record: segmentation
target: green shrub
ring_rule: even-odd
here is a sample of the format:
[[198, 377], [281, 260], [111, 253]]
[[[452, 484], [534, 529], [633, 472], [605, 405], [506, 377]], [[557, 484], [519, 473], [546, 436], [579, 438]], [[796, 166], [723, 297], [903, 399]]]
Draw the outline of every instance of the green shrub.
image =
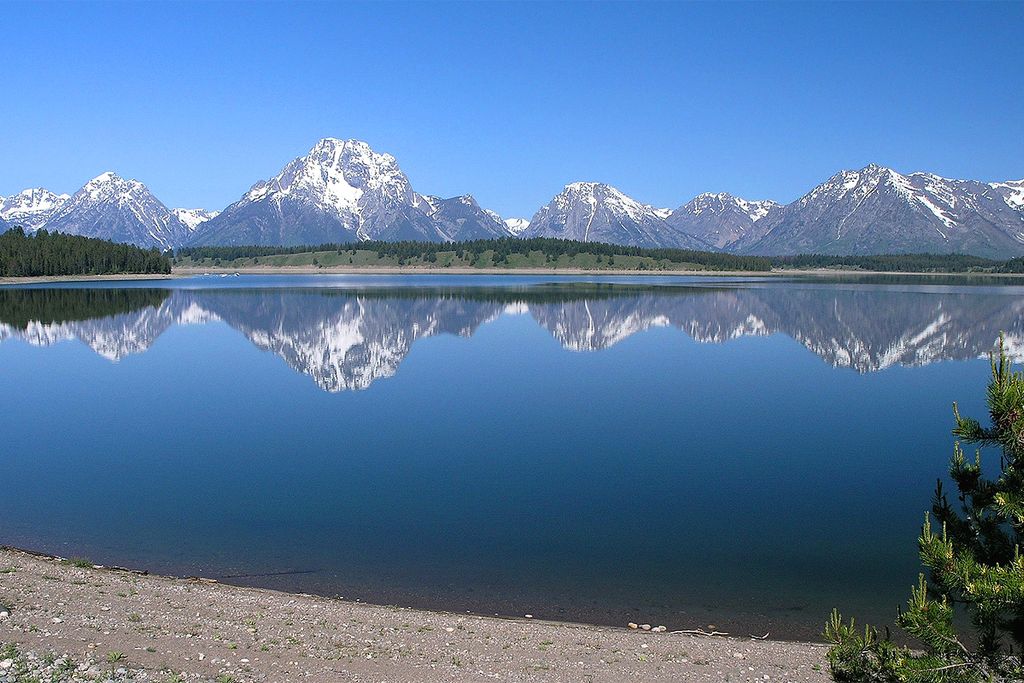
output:
[[[992, 427], [983, 427], [978, 420], [962, 417], [954, 403], [956, 442], [949, 473], [957, 488], [956, 504], [951, 504], [939, 480], [930, 513], [926, 513], [924, 525], [918, 541], [920, 556], [930, 578], [921, 575], [905, 610], [898, 611], [896, 624], [921, 645], [913, 649], [896, 645], [871, 626], [859, 631], [852, 620], [846, 624], [838, 611], [834, 611], [823, 635], [832, 645], [827, 658], [836, 681], [868, 681], [938, 683], [1024, 680], [1021, 652], [1024, 648], [1024, 560], [1019, 549], [1024, 533], [1024, 374], [1012, 370], [1002, 338], [991, 361], [992, 377], [986, 395]], [[1000, 449], [1000, 471], [994, 479], [985, 478], [981, 465], [981, 448]], [[966, 636], [960, 633], [953, 613], [963, 610], [972, 631]], [[976, 444], [979, 449], [972, 463], [966, 459], [959, 443]]]

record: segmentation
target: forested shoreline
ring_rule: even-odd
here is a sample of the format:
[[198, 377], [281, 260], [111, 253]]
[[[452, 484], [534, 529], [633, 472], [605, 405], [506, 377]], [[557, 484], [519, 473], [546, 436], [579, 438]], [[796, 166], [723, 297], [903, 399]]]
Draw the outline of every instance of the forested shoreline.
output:
[[[222, 246], [184, 247], [175, 251], [175, 258], [196, 262], [206, 260], [234, 261], [286, 255], [334, 253], [337, 257], [354, 256], [361, 252], [375, 254], [377, 259], [400, 266], [415, 265], [442, 267], [453, 265], [473, 267], [521, 267], [551, 265], [573, 261], [582, 256], [592, 257], [594, 264], [612, 268], [618, 258], [620, 268], [643, 270], [666, 264], [677, 264], [714, 270], [768, 271], [772, 264], [764, 257], [735, 255], [726, 253], [667, 248], [652, 249], [619, 245], [548, 238], [508, 238], [455, 242], [373, 241], [316, 245], [274, 246]], [[343, 259], [333, 259], [343, 264], [347, 261]], [[537, 264], [538, 254], [543, 260]]]
[[787, 256], [748, 256], [717, 252], [662, 248], [655, 249], [547, 238], [518, 239], [510, 238], [449, 243], [369, 241], [365, 242], [283, 246], [217, 246], [183, 247], [167, 253], [109, 241], [41, 230], [31, 235], [16, 227], [0, 235], [0, 277], [136, 274], [170, 274], [172, 266], [187, 267], [307, 266], [322, 267], [354, 267], [495, 268], [503, 269], [530, 268], [648, 271], [695, 270], [767, 272], [773, 270], [840, 270], [893, 273], [1024, 273], [1024, 257], [1001, 261], [960, 254], [893, 254], [850, 256], [807, 254]]
[[785, 269], [827, 269], [860, 270], [876, 272], [915, 272], [938, 273], [995, 272], [1023, 272], [1019, 270], [1005, 270], [1013, 261], [998, 261], [970, 255], [958, 254], [940, 254], [921, 253], [917, 254], [891, 254], [842, 256], [818, 254], [804, 254], [789, 256], [775, 256], [769, 257], [774, 268]]
[[786, 256], [751, 256], [677, 249], [653, 249], [545, 238], [522, 239], [505, 238], [451, 243], [411, 242], [375, 242], [282, 246], [209, 246], [180, 248], [174, 252], [174, 265], [207, 267], [284, 266], [310, 265], [323, 267], [344, 266], [396, 266], [506, 268], [529, 267], [575, 267], [602, 270], [654, 270], [693, 269], [764, 272], [772, 270], [842, 270], [895, 273], [1024, 273], [1024, 257], [1001, 261], [963, 254], [891, 254], [848, 256], [809, 254]]
[[47, 232], [44, 228], [28, 236], [22, 228], [14, 228], [0, 235], [0, 277], [66, 276], [73, 275], [151, 274], [169, 274], [172, 269], [170, 259], [155, 248], [146, 250], [133, 245], [116, 243], [101, 239]]

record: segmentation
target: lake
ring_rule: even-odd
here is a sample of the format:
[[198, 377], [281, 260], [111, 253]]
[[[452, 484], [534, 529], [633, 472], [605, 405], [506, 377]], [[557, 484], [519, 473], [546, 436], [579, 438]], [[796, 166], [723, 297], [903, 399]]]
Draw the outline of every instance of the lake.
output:
[[936, 482], [952, 454], [952, 401], [966, 414], [984, 418], [989, 349], [1004, 330], [1016, 355], [1024, 357], [1024, 288], [1014, 282], [885, 278], [857, 281], [706, 277], [376, 276], [254, 276], [0, 287], [0, 375], [2, 379], [0, 543], [176, 575], [202, 575], [230, 582], [399, 605], [623, 625], [630, 621], [790, 638], [816, 638], [833, 605], [861, 619], [889, 623], [920, 571], [915, 541]]

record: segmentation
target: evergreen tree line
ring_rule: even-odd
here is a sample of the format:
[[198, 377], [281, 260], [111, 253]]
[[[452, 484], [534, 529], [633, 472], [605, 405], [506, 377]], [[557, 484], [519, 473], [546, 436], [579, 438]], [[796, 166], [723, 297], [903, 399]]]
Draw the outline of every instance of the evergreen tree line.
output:
[[439, 252], [453, 252], [462, 260], [476, 261], [486, 252], [492, 252], [494, 265], [506, 264], [512, 254], [526, 255], [532, 252], [542, 252], [553, 262], [562, 256], [573, 257], [584, 253], [604, 257], [625, 256], [647, 257], [682, 264], [698, 264], [713, 270], [767, 271], [773, 269], [821, 269], [828, 268], [898, 273], [918, 272], [931, 273], [1024, 273], [1024, 256], [1002, 261], [964, 254], [888, 254], [843, 256], [823, 254], [807, 254], [765, 257], [680, 249], [656, 249], [548, 238], [503, 238], [464, 242], [442, 243], [408, 241], [400, 242], [385, 242], [377, 241], [284, 246], [218, 246], [186, 247], [176, 250], [175, 257], [194, 260], [231, 260], [330, 251], [355, 254], [356, 250], [376, 253], [378, 258], [392, 257], [402, 263], [417, 259], [429, 263], [436, 262]]
[[22, 228], [14, 228], [0, 235], [0, 277], [83, 275], [132, 274], [168, 274], [171, 269], [170, 259], [155, 248], [147, 250], [131, 245], [115, 243], [106, 240], [48, 232], [42, 228], [32, 235], [27, 235]]
[[283, 246], [209, 246], [180, 248], [174, 254], [179, 258], [188, 258], [196, 261], [205, 259], [229, 261], [237, 259], [327, 251], [335, 251], [339, 254], [367, 251], [376, 253], [379, 258], [394, 258], [403, 263], [416, 258], [429, 263], [437, 261], [438, 254], [455, 252], [461, 259], [477, 260], [487, 252], [491, 252], [494, 265], [506, 264], [511, 255], [528, 255], [532, 252], [541, 252], [553, 261], [562, 256], [573, 257], [584, 253], [606, 257], [623, 256], [645, 257], [677, 263], [696, 264], [715, 270], [767, 271], [772, 267], [769, 258], [693, 250], [662, 248], [653, 249], [601, 243], [545, 238], [508, 238], [442, 243], [409, 241], [394, 242], [372, 241], [353, 243]]
[[889, 272], [1024, 272], [1024, 259], [1013, 259], [1020, 262], [1021, 271], [1004, 271], [999, 269], [1010, 262], [1002, 262], [964, 254], [922, 254], [893, 254], [850, 256], [841, 256], [818, 254], [806, 254], [790, 256], [774, 256], [770, 258], [775, 268], [806, 269], [830, 268]]

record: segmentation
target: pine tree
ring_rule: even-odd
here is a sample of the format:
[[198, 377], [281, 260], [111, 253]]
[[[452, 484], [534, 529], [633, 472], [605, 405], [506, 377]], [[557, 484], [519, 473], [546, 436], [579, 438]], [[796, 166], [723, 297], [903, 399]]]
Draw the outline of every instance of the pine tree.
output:
[[[918, 541], [921, 560], [930, 575], [930, 582], [922, 573], [905, 610], [899, 612], [895, 623], [923, 646], [921, 651], [898, 646], [869, 626], [861, 632], [834, 610], [823, 634], [832, 644], [828, 657], [833, 677], [838, 681], [904, 681], [938, 683], [1024, 680], [1024, 558], [1021, 554], [1021, 542], [1024, 537], [1024, 373], [1012, 370], [1001, 336], [997, 354], [992, 355], [987, 401], [992, 426], [984, 428], [978, 420], [963, 417], [954, 403], [955, 443], [949, 474], [958, 489], [956, 504], [951, 504], [939, 479], [932, 505]], [[1001, 450], [999, 474], [993, 480], [983, 476], [980, 450], [984, 448]], [[960, 633], [953, 614], [961, 610], [968, 616], [972, 631], [967, 637]], [[979, 446], [974, 461], [967, 461], [960, 442]]]

